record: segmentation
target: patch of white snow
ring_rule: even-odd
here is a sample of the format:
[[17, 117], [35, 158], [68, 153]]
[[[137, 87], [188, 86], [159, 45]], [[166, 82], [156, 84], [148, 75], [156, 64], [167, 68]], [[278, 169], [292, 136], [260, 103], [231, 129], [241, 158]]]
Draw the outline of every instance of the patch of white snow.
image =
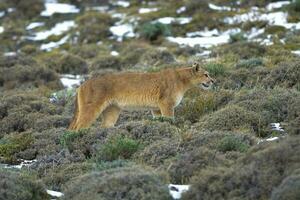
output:
[[69, 38], [69, 35], [64, 36], [63, 38], [56, 42], [50, 42], [46, 44], [42, 44], [40, 48], [42, 50], [50, 51], [51, 50], [58, 47], [63, 44], [66, 43]]
[[55, 13], [67, 14], [68, 13], [78, 13], [81, 11], [75, 6], [70, 4], [60, 3], [45, 3], [45, 10], [41, 12], [41, 16], [49, 17], [53, 15]]
[[182, 195], [182, 193], [188, 191], [190, 187], [190, 185], [181, 185], [169, 184], [168, 186], [170, 195], [174, 198], [172, 199], [180, 199]]
[[210, 3], [209, 4], [209, 8], [213, 10], [222, 11], [231, 11], [232, 10], [231, 7], [222, 6], [218, 6], [214, 4]]
[[60, 79], [62, 83], [65, 86], [63, 87], [69, 88], [73, 88], [75, 85], [75, 87], [80, 85], [83, 80], [83, 78], [79, 75], [64, 74], [63, 76], [62, 74]]
[[139, 14], [143, 14], [147, 13], [154, 12], [158, 11], [158, 8], [140, 8], [138, 12]]
[[33, 22], [29, 24], [26, 28], [26, 30], [30, 30], [44, 25], [46, 23], [42, 22]]
[[51, 190], [46, 189], [48, 190], [46, 190], [47, 194], [48, 194], [53, 197], [62, 197], [64, 194], [60, 192]]
[[177, 15], [178, 14], [180, 14], [186, 11], [186, 7], [184, 6], [181, 7], [176, 10]]
[[190, 17], [181, 17], [177, 18], [171, 17], [164, 17], [162, 18], [156, 20], [156, 21], [161, 23], [164, 24], [169, 24], [173, 23], [186, 24], [191, 22], [192, 20], [192, 18]]
[[272, 11], [271, 10], [280, 8], [285, 5], [288, 5], [292, 2], [290, 1], [280, 1], [276, 2], [273, 2], [268, 4], [266, 7], [268, 11]]

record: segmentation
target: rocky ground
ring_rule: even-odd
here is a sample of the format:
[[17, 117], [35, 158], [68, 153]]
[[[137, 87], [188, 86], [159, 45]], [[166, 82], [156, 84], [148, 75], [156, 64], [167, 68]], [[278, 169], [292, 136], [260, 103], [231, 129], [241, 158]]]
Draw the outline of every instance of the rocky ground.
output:
[[[140, 1], [82, 0], [1, 0], [0, 8], [0, 199], [157, 199], [172, 199], [168, 186], [174, 192], [179, 189], [168, 184], [182, 185], [189, 190], [182, 194], [182, 199], [297, 199], [300, 194], [300, 1], [244, 0], [237, 1], [229, 0]], [[196, 88], [189, 91], [175, 111], [175, 121], [163, 119], [153, 120], [149, 111], [123, 111], [115, 128], [103, 129], [99, 127], [101, 118], [90, 128], [75, 132], [66, 130], [73, 115], [75, 87], [90, 77], [110, 71], [155, 71], [168, 67], [189, 66], [196, 60], [218, 81], [211, 90], [206, 91]], [[53, 193], [48, 190], [61, 191], [64, 195]]]

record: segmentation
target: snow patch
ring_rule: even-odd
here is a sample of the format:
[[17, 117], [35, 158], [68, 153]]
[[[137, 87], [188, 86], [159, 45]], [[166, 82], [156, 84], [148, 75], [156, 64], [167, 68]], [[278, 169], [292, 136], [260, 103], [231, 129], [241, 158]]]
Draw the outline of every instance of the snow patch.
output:
[[300, 56], [300, 50], [294, 50], [296, 51], [291, 51], [292, 53], [297, 55]]
[[1, 25], [0, 28], [0, 34], [4, 32], [4, 29]]
[[168, 186], [170, 195], [174, 198], [172, 199], [180, 199], [183, 192], [185, 192], [189, 190], [190, 186], [191, 185], [181, 185], [169, 184]]
[[40, 48], [42, 50], [50, 51], [51, 50], [55, 48], [57, 48], [61, 45], [65, 43], [66, 43], [69, 38], [69, 35], [64, 36], [63, 38], [56, 42], [51, 42], [46, 44], [42, 44]]
[[56, 24], [51, 30], [43, 31], [35, 33], [35, 36], [31, 37], [28, 37], [29, 40], [37, 41], [42, 40], [44, 40], [48, 38], [49, 36], [54, 35], [59, 35], [67, 31], [71, 28], [76, 26], [75, 22], [70, 20], [71, 21], [66, 21], [59, 23]]
[[172, 42], [177, 43], [180, 45], [189, 46], [193, 47], [197, 45], [208, 48], [214, 46], [225, 43], [229, 42], [231, 33], [232, 34], [236, 34], [234, 33], [240, 32], [240, 29], [236, 28], [238, 29], [230, 29], [216, 36], [211, 36], [211, 33], [206, 35], [210, 35], [206, 37], [192, 37], [194, 38], [188, 37], [167, 37], [167, 41], [168, 40]]
[[72, 88], [80, 85], [83, 80], [83, 77], [79, 75], [65, 74], [63, 75], [61, 75], [60, 81], [61, 81], [64, 87], [68, 88]]
[[126, 7], [124, 8], [126, 8], [130, 6], [130, 2], [126, 1], [115, 1], [111, 3], [116, 6]]
[[219, 31], [217, 29], [209, 30], [208, 31], [208, 27], [207, 29], [206, 27], [204, 31], [199, 31], [186, 33], [186, 36], [189, 37], [194, 37], [198, 36], [205, 37], [209, 37], [217, 35], [219, 35]]
[[4, 16], [6, 14], [4, 13], [6, 12], [2, 11], [0, 13], [0, 18]]
[[45, 3], [45, 10], [41, 12], [40, 16], [49, 17], [53, 15], [55, 13], [67, 14], [68, 13], [78, 13], [81, 11], [75, 6], [70, 4], [60, 3]]
[[88, 8], [88, 10], [92, 10], [102, 12], [107, 12], [109, 10], [109, 6], [94, 6], [96, 7], [92, 7]]
[[22, 162], [18, 165], [11, 165], [5, 164], [1, 165], [5, 167], [3, 168], [7, 168], [20, 169], [25, 166], [29, 166], [33, 164], [33, 163], [37, 161], [36, 159], [32, 160], [19, 160]]
[[158, 8], [140, 8], [138, 12], [139, 14], [143, 14], [147, 13], [154, 12], [158, 11]]
[[222, 6], [218, 6], [214, 4], [210, 3], [209, 4], [209, 8], [213, 10], [222, 11], [230, 11], [233, 9], [230, 7]]
[[119, 56], [119, 53], [116, 51], [111, 51], [110, 55], [111, 54], [113, 56]]
[[30, 30], [44, 25], [46, 23], [42, 22], [33, 22], [29, 24], [26, 28], [26, 30]]
[[180, 14], [186, 11], [186, 7], [184, 6], [181, 7], [176, 10], [177, 15], [178, 14]]
[[157, 19], [156, 22], [159, 22], [163, 24], [169, 24], [173, 23], [186, 24], [191, 22], [192, 20], [192, 18], [190, 17], [181, 17], [177, 18], [171, 17], [165, 17], [163, 18]]
[[267, 10], [270, 11], [274, 9], [276, 9], [280, 8], [285, 5], [287, 5], [291, 3], [291, 1], [279, 1], [277, 2], [273, 2], [268, 4], [266, 7]]
[[281, 127], [280, 123], [272, 123], [270, 124], [272, 129], [272, 130], [277, 131], [283, 132], [285, 130]]
[[60, 192], [51, 190], [46, 189], [48, 190], [46, 190], [47, 194], [48, 194], [53, 197], [62, 197], [64, 194]]
[[135, 34], [133, 29], [133, 25], [131, 24], [119, 24], [121, 25], [117, 25], [110, 27], [110, 31], [111, 31], [115, 38], [117, 38], [117, 41], [122, 41], [124, 37], [128, 37], [130, 38], [135, 37]]

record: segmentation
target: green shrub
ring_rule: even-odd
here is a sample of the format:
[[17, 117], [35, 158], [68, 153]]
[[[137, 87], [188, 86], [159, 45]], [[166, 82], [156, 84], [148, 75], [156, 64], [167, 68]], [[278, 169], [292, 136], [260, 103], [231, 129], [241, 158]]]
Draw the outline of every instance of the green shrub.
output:
[[66, 184], [64, 192], [64, 199], [72, 199], [76, 200], [83, 199], [118, 199], [116, 200], [125, 199], [142, 199], [146, 200], [155, 199], [160, 200], [171, 199], [166, 185], [162, 183], [159, 177], [151, 172], [141, 169], [137, 167], [132, 167], [128, 168], [118, 168], [110, 170], [99, 172], [95, 172], [84, 175], [77, 178], [73, 180]]
[[169, 26], [158, 22], [154, 22], [156, 23], [146, 23], [141, 26], [139, 31], [142, 37], [148, 40], [152, 41], [156, 40], [161, 36], [170, 36], [171, 34], [171, 30]]
[[6, 162], [16, 162], [17, 160], [16, 154], [28, 148], [33, 142], [33, 138], [31, 134], [29, 133], [23, 133], [21, 134], [11, 134], [7, 136], [0, 139], [0, 156], [3, 157]]
[[117, 168], [124, 167], [128, 167], [132, 164], [126, 160], [121, 160], [117, 159], [119, 160], [107, 161], [102, 161], [104, 160], [97, 161], [97, 159], [95, 163], [96, 165], [96, 169], [100, 171], [112, 169]]
[[253, 58], [245, 60], [240, 60], [239, 63], [236, 64], [236, 68], [242, 68], [251, 69], [258, 66], [263, 66], [263, 60], [260, 58]]
[[204, 68], [204, 69], [208, 71], [211, 76], [220, 76], [224, 75], [226, 70], [223, 64], [215, 63], [209, 63], [205, 65]]
[[88, 129], [82, 129], [79, 131], [68, 131], [70, 130], [65, 131], [63, 135], [61, 135], [59, 140], [61, 145], [64, 147], [69, 149], [70, 150], [74, 149], [73, 148], [72, 143], [76, 138], [82, 137], [82, 136], [87, 133]]
[[113, 23], [113, 21], [110, 15], [105, 13], [93, 12], [86, 12], [85, 14], [80, 16], [76, 18], [76, 22], [79, 26], [75, 30], [79, 32], [79, 36], [75, 33], [74, 37], [78, 37], [79, 42], [82, 43], [96, 43], [111, 35], [109, 28]]
[[250, 146], [246, 144], [239, 138], [230, 136], [226, 136], [228, 137], [225, 137], [220, 141], [218, 146], [218, 150], [224, 152], [230, 151], [234, 151], [245, 152], [249, 147]]
[[50, 199], [44, 187], [40, 182], [33, 180], [33, 178], [28, 175], [23, 174], [19, 172], [13, 171], [12, 170], [0, 169], [0, 199], [18, 200], [22, 199], [23, 200], [38, 200], [43, 199], [47, 200]]
[[110, 161], [118, 159], [127, 159], [131, 157], [139, 148], [140, 146], [139, 142], [129, 138], [121, 136], [114, 136], [116, 137], [109, 138], [109, 139], [101, 148], [99, 154], [99, 159], [107, 161]]
[[243, 32], [239, 32], [241, 33], [231, 34], [230, 37], [230, 43], [233, 43], [242, 41], [246, 41], [247, 39], [244, 34]]

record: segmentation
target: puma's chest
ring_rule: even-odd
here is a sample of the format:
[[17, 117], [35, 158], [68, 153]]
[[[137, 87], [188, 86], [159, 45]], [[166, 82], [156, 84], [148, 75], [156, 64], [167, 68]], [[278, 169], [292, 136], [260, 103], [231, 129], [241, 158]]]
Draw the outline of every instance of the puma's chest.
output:
[[183, 97], [183, 94], [177, 94], [175, 97], [175, 107], [179, 105]]

